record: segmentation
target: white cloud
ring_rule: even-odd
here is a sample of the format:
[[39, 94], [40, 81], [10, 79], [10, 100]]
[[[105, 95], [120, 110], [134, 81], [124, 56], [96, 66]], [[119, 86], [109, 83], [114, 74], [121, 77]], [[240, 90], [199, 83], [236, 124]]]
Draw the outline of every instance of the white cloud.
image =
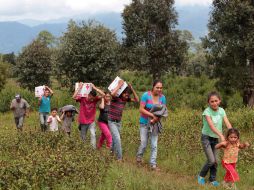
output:
[[207, 6], [211, 5], [212, 1], [213, 0], [175, 0], [176, 5], [180, 6], [191, 5], [195, 6], [196, 5]]
[[[0, 21], [10, 20], [33, 19], [42, 20], [46, 20], [55, 19], [63, 17], [70, 17], [75, 15], [84, 14], [89, 14], [107, 12], [120, 12], [124, 9], [124, 5], [129, 4], [132, 0], [7, 0], [0, 0]], [[193, 5], [210, 5], [212, 0], [175, 0], [176, 6]]]

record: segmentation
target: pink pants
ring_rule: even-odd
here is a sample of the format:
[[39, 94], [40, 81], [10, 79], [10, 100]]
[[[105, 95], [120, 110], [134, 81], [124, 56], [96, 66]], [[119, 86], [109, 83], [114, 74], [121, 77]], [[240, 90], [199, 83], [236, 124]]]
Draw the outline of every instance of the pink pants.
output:
[[112, 137], [109, 129], [108, 124], [107, 124], [103, 122], [98, 122], [99, 127], [101, 131], [101, 135], [99, 139], [99, 141], [97, 147], [100, 148], [101, 148], [103, 144], [105, 139], [106, 139], [106, 144], [107, 148], [111, 148], [112, 142]]
[[223, 159], [222, 161], [222, 166], [225, 168], [226, 172], [224, 179], [225, 182], [234, 182], [239, 181], [239, 176], [236, 170], [236, 163], [228, 163], [230, 164], [224, 163]]

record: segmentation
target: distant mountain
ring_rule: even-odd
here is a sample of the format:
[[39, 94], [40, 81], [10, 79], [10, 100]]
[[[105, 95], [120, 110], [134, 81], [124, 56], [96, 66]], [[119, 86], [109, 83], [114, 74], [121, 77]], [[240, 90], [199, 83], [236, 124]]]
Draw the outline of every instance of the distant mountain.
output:
[[183, 7], [176, 7], [176, 11], [178, 12], [178, 28], [182, 30], [188, 30], [192, 32], [193, 36], [197, 39], [206, 35], [208, 31], [207, 26], [209, 18], [209, 14], [210, 8], [205, 6], [185, 6]]
[[[47, 30], [55, 36], [59, 37], [66, 31], [68, 20], [69, 22], [70, 18], [60, 18], [60, 19], [48, 21], [46, 23], [42, 21], [30, 20], [23, 20], [16, 22], [0, 22], [0, 53], [8, 53], [13, 52], [17, 53], [21, 51], [22, 47], [26, 46], [28, 44], [37, 36], [39, 32], [43, 30]], [[182, 30], [185, 29], [191, 31], [194, 37], [197, 39], [207, 33], [207, 27], [206, 27], [208, 20], [209, 7], [197, 7], [187, 6], [185, 7], [176, 7], [179, 16], [178, 20], [178, 24], [177, 28]], [[115, 31], [119, 39], [123, 38], [122, 37], [122, 25], [121, 27], [122, 19], [120, 13], [104, 13], [106, 14], [86, 15], [79, 15], [72, 18], [72, 19], [77, 21], [86, 20], [95, 20], [103, 24], [111, 29]]]
[[67, 25], [65, 24], [67, 23], [55, 24], [44, 24], [33, 27], [28, 26], [20, 23], [18, 22], [0, 22], [0, 53], [8, 53], [13, 52], [18, 53], [22, 48], [23, 47], [30, 43], [33, 39], [35, 39], [39, 32], [43, 30], [47, 30], [56, 36], [60, 36], [65, 30]]

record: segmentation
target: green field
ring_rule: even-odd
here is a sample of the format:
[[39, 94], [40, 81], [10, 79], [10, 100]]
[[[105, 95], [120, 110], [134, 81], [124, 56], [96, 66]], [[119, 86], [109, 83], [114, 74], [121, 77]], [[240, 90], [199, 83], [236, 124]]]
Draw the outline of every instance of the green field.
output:
[[[148, 164], [150, 152], [148, 147], [142, 166], [137, 166], [135, 162], [135, 156], [139, 143], [138, 110], [126, 110], [123, 118], [122, 141], [124, 161], [119, 164], [105, 148], [100, 151], [96, 151], [92, 150], [89, 144], [89, 136], [87, 144], [83, 144], [80, 140], [76, 122], [74, 125], [71, 139], [60, 132], [44, 134], [40, 132], [39, 125], [38, 113], [32, 112], [29, 117], [25, 121], [25, 129], [20, 135], [16, 131], [11, 113], [0, 114], [0, 189], [114, 189], [162, 189], [169, 190], [178, 189], [182, 190], [186, 189], [223, 189], [222, 187], [216, 188], [212, 187], [208, 184], [203, 187], [198, 186], [196, 178], [199, 171], [205, 160], [201, 147], [200, 141], [201, 121], [201, 112], [185, 109], [170, 111], [170, 116], [164, 123], [164, 132], [159, 136], [158, 151], [158, 165], [162, 170], [158, 172], [151, 171]], [[241, 179], [237, 186], [242, 190], [254, 190], [254, 180], [253, 176], [254, 172], [254, 147], [252, 146], [247, 150], [241, 151], [238, 164], [238, 169]], [[240, 128], [241, 134], [241, 140], [247, 140], [252, 144], [254, 137], [254, 124], [253, 120], [254, 112], [250, 109], [241, 109], [237, 111], [227, 111], [228, 116], [234, 127]], [[223, 181], [224, 169], [219, 165], [218, 180]], [[97, 127], [97, 137], [100, 131]]]

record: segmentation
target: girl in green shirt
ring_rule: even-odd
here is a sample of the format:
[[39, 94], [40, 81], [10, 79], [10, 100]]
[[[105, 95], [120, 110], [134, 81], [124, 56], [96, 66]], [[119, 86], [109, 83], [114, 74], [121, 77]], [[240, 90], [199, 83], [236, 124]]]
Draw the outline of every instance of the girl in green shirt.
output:
[[208, 101], [209, 107], [205, 109], [202, 115], [203, 119], [203, 124], [201, 141], [202, 143], [203, 149], [207, 158], [207, 160], [200, 172], [198, 178], [198, 183], [202, 185], [206, 184], [205, 183], [205, 177], [209, 171], [210, 169], [210, 175], [209, 179], [210, 183], [214, 186], [219, 186], [219, 184], [216, 180], [217, 166], [217, 159], [215, 146], [218, 144], [220, 138], [221, 141], [225, 141], [222, 130], [222, 126], [223, 122], [224, 122], [227, 128], [232, 128], [232, 127], [229, 121], [223, 108], [219, 107], [220, 103], [221, 103], [221, 99], [220, 95], [216, 92], [211, 92], [208, 96]]

